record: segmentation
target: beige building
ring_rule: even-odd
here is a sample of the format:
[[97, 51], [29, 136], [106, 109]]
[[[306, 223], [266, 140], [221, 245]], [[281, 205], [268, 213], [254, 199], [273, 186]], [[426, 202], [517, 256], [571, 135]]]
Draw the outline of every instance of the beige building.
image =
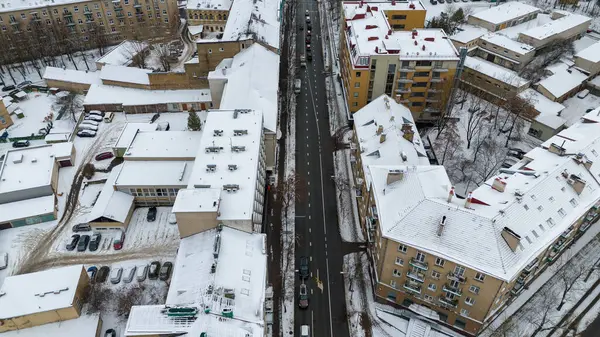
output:
[[188, 23], [189, 26], [197, 26], [202, 25], [204, 33], [219, 32], [223, 32], [228, 19], [230, 9], [233, 3], [233, 0], [220, 0], [216, 1], [206, 0], [192, 0], [187, 2], [186, 10]]
[[535, 49], [531, 46], [511, 39], [502, 35], [493, 33], [489, 33], [482, 36], [478, 39], [477, 44], [478, 48], [474, 54], [479, 57], [490, 62], [494, 63], [509, 69], [518, 71], [530, 62], [535, 57]]
[[508, 97], [517, 95], [529, 87], [530, 83], [529, 81], [519, 76], [517, 72], [478, 57], [467, 56], [465, 61], [463, 73], [461, 79], [461, 85], [469, 90], [476, 92], [487, 100], [492, 102], [504, 100]]
[[519, 33], [519, 41], [530, 45], [539, 50], [547, 46], [553, 42], [565, 40], [573, 41], [579, 38], [585, 34], [591, 23], [591, 18], [585, 16], [563, 11], [554, 11], [551, 17], [554, 20], [545, 24], [528, 30], [523, 32]]
[[0, 130], [1, 130], [5, 129], [14, 124], [11, 117], [3, 101], [0, 100]]
[[600, 73], [600, 42], [596, 42], [596, 43], [592, 45], [577, 53], [574, 57], [575, 66], [579, 69], [587, 73], [590, 77], [594, 77]]
[[540, 9], [520, 2], [508, 2], [497, 6], [493, 6], [486, 10], [469, 15], [468, 20], [469, 24], [481, 27], [493, 32], [517, 25], [524, 22], [534, 20], [541, 11]]
[[83, 304], [89, 285], [89, 278], [82, 264], [32, 273], [7, 277], [2, 284], [0, 302], [0, 332], [26, 329], [45, 324], [70, 320], [80, 317]]
[[574, 67], [563, 66], [563, 67], [558, 66], [550, 69], [552, 75], [538, 82], [536, 88], [539, 92], [552, 101], [560, 103], [573, 96], [583, 89], [588, 76]]

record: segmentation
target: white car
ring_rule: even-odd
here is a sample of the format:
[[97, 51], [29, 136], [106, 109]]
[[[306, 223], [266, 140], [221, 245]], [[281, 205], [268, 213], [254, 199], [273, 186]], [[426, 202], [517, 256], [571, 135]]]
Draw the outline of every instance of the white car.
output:
[[121, 277], [123, 272], [123, 268], [121, 267], [116, 267], [118, 268], [113, 268], [110, 273], [110, 282], [113, 284], [117, 284], [121, 281]]
[[135, 274], [136, 276], [136, 271], [137, 267], [135, 266], [131, 267], [129, 267], [124, 271], [123, 282], [126, 283], [130, 283], [133, 281]]
[[96, 115], [86, 115], [85, 120], [90, 120], [98, 122], [102, 122], [103, 120], [104, 119], [100, 116]]
[[0, 270], [7, 268], [8, 264], [8, 253], [4, 252], [2, 253], [0, 253]]
[[98, 130], [98, 126], [96, 126], [88, 124], [81, 124], [80, 123], [79, 130], [83, 130], [96, 131]]
[[149, 269], [148, 264], [144, 264], [146, 265], [141, 265], [137, 266], [136, 278], [138, 282], [142, 282], [145, 280]]
[[105, 115], [100, 111], [98, 110], [92, 110], [88, 112], [88, 115], [96, 115], [102, 117]]
[[87, 125], [99, 126], [100, 123], [95, 121], [89, 120], [85, 120], [80, 123], [80, 125], [88, 124]]
[[169, 217], [168, 218], [168, 223], [173, 225], [177, 224], [177, 222], [176, 217], [174, 213], [170, 213]]

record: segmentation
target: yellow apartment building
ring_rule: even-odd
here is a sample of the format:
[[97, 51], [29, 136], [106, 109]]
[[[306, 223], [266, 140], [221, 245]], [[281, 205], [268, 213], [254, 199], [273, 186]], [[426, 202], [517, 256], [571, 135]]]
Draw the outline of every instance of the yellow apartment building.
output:
[[444, 32], [439, 29], [423, 29], [425, 10], [420, 2], [364, 3], [344, 2], [344, 16], [340, 50], [341, 70], [345, 94], [350, 111], [354, 113], [382, 94], [386, 94], [409, 108], [417, 122], [431, 122], [439, 118], [446, 104], [459, 59], [457, 51]]

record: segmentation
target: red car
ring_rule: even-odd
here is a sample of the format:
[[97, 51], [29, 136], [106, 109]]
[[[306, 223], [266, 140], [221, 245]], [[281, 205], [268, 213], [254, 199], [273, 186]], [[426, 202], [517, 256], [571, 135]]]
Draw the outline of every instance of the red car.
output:
[[112, 152], [104, 152], [95, 156], [95, 160], [98, 161], [113, 158], [114, 156]]
[[118, 250], [122, 249], [125, 237], [125, 233], [123, 231], [119, 231], [115, 236], [113, 242], [113, 246], [114, 250]]

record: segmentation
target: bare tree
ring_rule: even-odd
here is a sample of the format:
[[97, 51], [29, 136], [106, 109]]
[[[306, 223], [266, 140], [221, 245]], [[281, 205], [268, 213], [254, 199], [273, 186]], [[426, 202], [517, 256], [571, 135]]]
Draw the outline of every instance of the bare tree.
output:
[[471, 172], [470, 180], [478, 186], [490, 178], [500, 167], [506, 156], [506, 151], [496, 139], [492, 138], [486, 138], [482, 137], [481, 144], [476, 144], [479, 150], [475, 159], [477, 159], [471, 162], [472, 174]]
[[284, 225], [287, 230], [289, 208], [297, 201], [302, 199], [304, 195], [300, 192], [304, 189], [300, 176], [294, 172], [289, 174], [287, 178], [285, 178], [283, 182], [277, 185], [276, 189], [277, 201], [281, 203], [282, 208], [284, 212]]
[[[502, 132], [508, 131], [508, 135], [506, 140], [505, 147], [508, 146], [511, 137], [514, 129], [517, 124], [523, 126], [516, 121], [523, 118], [528, 120], [532, 120], [538, 113], [533, 106], [532, 99], [523, 98], [517, 95], [513, 95], [508, 97], [507, 97], [503, 105], [504, 111], [505, 109], [507, 115], [505, 121], [503, 125], [499, 131], [498, 136]], [[504, 129], [506, 122], [510, 119], [511, 121], [510, 126], [506, 129]], [[519, 133], [521, 131], [519, 127], [518, 129]]]
[[103, 26], [99, 26], [96, 22], [91, 22], [93, 23], [88, 24], [89, 39], [92, 45], [98, 49], [100, 56], [104, 55], [108, 46], [109, 42], [106, 30]]
[[165, 72], [167, 72], [171, 70], [171, 62], [170, 64], [171, 57], [170, 50], [167, 43], [157, 43], [153, 45], [153, 51], [154, 55], [158, 58], [161, 66], [161, 70]]
[[552, 330], [555, 326], [553, 319], [555, 318], [553, 314], [558, 303], [558, 298], [556, 292], [550, 287], [542, 287], [538, 292], [534, 300], [536, 302], [530, 302], [531, 307], [527, 311], [521, 319], [536, 327], [530, 336], [533, 337], [539, 333], [545, 331]]
[[142, 68], [142, 69], [146, 68], [149, 54], [147, 50], [148, 48], [148, 43], [145, 41], [132, 41], [122, 52], [124, 57], [131, 61], [131, 64], [135, 67]]
[[62, 106], [65, 112], [70, 115], [73, 121], [77, 121], [76, 113], [82, 111], [82, 102], [81, 98], [78, 94], [70, 91], [67, 95], [61, 96], [57, 99], [57, 103]]
[[535, 58], [522, 68], [519, 74], [520, 76], [533, 82], [538, 82], [542, 77], [544, 73], [544, 69], [550, 65], [560, 60], [560, 58], [567, 54], [573, 55], [575, 50], [572, 41], [564, 40], [556, 40], [543, 48], [544, 52], [538, 54]]
[[526, 332], [522, 325], [523, 324], [519, 324], [518, 318], [510, 317], [506, 320], [488, 336], [491, 337], [518, 337], [525, 336]]
[[467, 149], [470, 149], [473, 139], [476, 138], [481, 131], [481, 125], [488, 113], [485, 110], [485, 106], [488, 104], [484, 104], [484, 100], [480, 97], [476, 96], [471, 96], [468, 106], [467, 113], [467, 117], [463, 123], [463, 126], [466, 132]]
[[586, 265], [575, 262], [573, 263], [567, 264], [568, 261], [572, 260], [572, 254], [568, 253], [563, 253], [552, 268], [554, 272], [556, 283], [560, 285], [560, 302], [555, 310], [561, 310], [565, 302], [567, 295], [572, 293], [581, 291], [584, 283], [583, 277], [587, 273], [588, 269]]
[[443, 133], [437, 135], [435, 141], [436, 147], [440, 152], [436, 155], [438, 155], [439, 164], [443, 165], [447, 160], [453, 160], [455, 155], [461, 147], [461, 139], [456, 127], [456, 123], [449, 122], [446, 128], [441, 132]]

